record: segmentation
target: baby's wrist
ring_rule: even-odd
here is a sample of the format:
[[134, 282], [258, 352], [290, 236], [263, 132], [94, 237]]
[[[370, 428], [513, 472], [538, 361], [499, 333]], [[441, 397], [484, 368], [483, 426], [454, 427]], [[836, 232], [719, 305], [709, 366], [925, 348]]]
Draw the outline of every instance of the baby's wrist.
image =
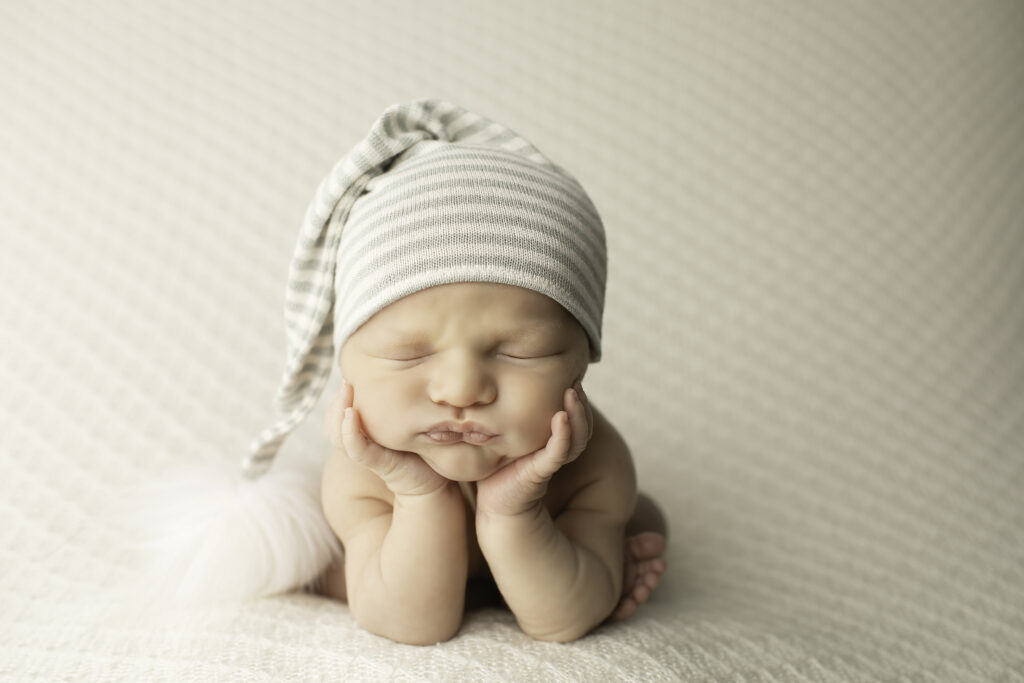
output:
[[404, 504], [411, 505], [430, 504], [455, 498], [461, 500], [461, 493], [455, 482], [447, 480], [441, 480], [437, 486], [432, 488], [422, 488], [414, 490], [392, 490], [395, 505]]

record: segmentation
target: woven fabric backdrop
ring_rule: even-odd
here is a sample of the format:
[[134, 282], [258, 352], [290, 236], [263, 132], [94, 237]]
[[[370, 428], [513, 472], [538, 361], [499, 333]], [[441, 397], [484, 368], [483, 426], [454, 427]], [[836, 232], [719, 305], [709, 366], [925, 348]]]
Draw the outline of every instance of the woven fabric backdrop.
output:
[[[4, 680], [299, 680], [994, 681], [1024, 681], [1024, 63], [1024, 4], [1015, 1], [523, 2], [348, 1], [12, 2], [0, 4], [0, 673]], [[626, 623], [607, 625], [569, 646], [532, 641], [499, 609], [471, 613], [455, 640], [425, 649], [396, 644], [358, 629], [345, 605], [308, 595], [284, 595], [198, 615], [192, 628], [95, 620], [88, 603], [134, 575], [124, 541], [103, 510], [126, 489], [174, 463], [241, 458], [250, 439], [267, 424], [284, 357], [283, 301], [288, 262], [302, 216], [318, 182], [389, 104], [429, 96], [446, 98], [512, 127], [581, 179], [606, 221], [610, 257], [603, 360], [588, 373], [587, 392], [628, 438], [644, 488], [660, 501], [671, 519], [670, 569], [654, 600]], [[282, 451], [282, 458], [326, 454], [322, 403]]]

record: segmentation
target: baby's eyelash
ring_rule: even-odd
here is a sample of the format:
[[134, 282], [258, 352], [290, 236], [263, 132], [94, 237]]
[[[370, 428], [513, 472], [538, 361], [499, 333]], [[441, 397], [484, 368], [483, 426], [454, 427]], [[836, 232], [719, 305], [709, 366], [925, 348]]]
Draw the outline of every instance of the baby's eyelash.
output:
[[541, 353], [543, 352], [520, 356], [506, 353], [500, 353], [497, 355], [519, 360], [534, 360], [562, 355], [560, 352], [550, 353]]
[[403, 355], [398, 353], [384, 352], [369, 354], [374, 358], [385, 361], [394, 362], [409, 362], [421, 360], [430, 356], [432, 354]]

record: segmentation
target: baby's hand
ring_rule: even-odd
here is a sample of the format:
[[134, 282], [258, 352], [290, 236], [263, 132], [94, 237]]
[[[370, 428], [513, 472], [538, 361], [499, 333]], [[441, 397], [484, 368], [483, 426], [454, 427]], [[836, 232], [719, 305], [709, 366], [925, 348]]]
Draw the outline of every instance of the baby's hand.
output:
[[575, 387], [565, 391], [563, 397], [564, 411], [559, 411], [552, 417], [551, 424], [552, 434], [544, 447], [537, 451], [519, 458], [487, 478], [477, 483], [477, 514], [513, 516], [524, 513], [540, 502], [545, 494], [551, 477], [563, 466], [573, 461], [583, 452], [593, 433], [593, 414], [580, 382], [576, 382]]
[[342, 385], [329, 410], [328, 434], [335, 446], [343, 449], [353, 460], [374, 472], [395, 495], [414, 496], [432, 493], [452, 483], [433, 470], [415, 453], [396, 451], [377, 444], [363, 432], [358, 411], [353, 407], [354, 389], [342, 379]]

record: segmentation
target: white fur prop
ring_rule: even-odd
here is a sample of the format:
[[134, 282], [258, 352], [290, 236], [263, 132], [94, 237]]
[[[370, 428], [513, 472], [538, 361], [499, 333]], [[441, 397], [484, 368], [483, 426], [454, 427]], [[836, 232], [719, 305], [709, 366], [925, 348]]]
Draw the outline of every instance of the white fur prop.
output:
[[325, 520], [320, 503], [320, 467], [310, 462], [279, 462], [259, 479], [246, 479], [235, 462], [218, 462], [189, 468], [169, 474], [140, 490], [125, 512], [131, 519], [132, 534], [147, 566], [134, 589], [136, 608], [159, 610], [246, 600], [289, 591], [310, 584], [328, 564], [342, 556], [341, 546]]

